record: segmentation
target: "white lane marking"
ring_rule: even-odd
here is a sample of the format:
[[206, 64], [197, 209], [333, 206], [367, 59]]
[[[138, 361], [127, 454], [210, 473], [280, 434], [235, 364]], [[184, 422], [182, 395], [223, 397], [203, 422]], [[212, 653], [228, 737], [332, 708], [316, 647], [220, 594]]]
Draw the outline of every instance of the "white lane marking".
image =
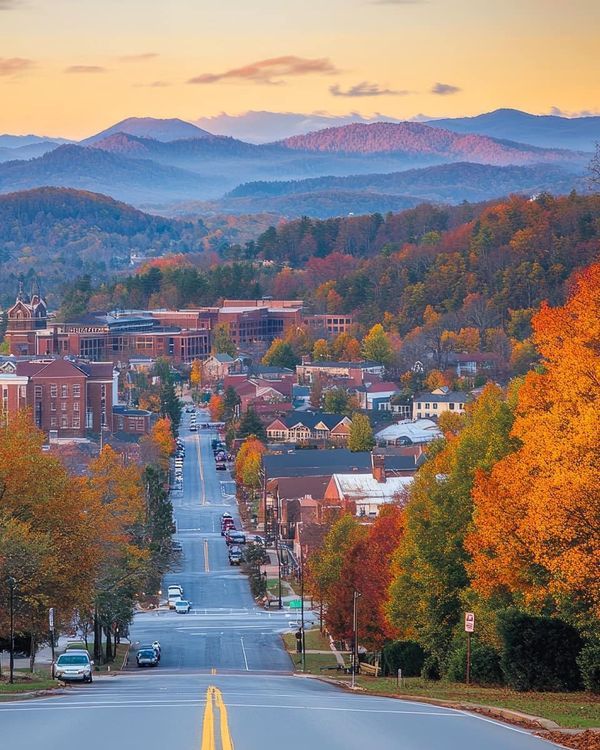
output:
[[434, 716], [448, 718], [468, 718], [469, 715], [458, 711], [450, 712], [444, 712], [380, 709], [343, 707], [330, 707], [324, 706], [302, 705], [270, 704], [258, 704], [236, 703], [228, 702], [227, 707], [247, 708], [284, 709], [297, 710], [342, 712], [408, 715], [413, 715]]
[[201, 504], [206, 506], [206, 492], [204, 478], [203, 464], [201, 452], [201, 444], [199, 435], [197, 433], [196, 438], [198, 457], [199, 468], [200, 478], [200, 482], [202, 490], [202, 495]]
[[125, 703], [116, 703], [111, 705], [104, 703], [81, 705], [30, 706], [21, 708], [4, 708], [0, 709], [0, 713], [7, 712], [35, 711], [48, 712], [57, 710], [61, 711], [89, 709], [104, 709], [109, 706], [111, 709], [134, 708], [171, 708], [175, 707], [196, 708], [196, 705], [203, 705], [206, 701], [186, 702], [166, 702], [144, 703], [145, 704], [135, 703], [131, 704]]
[[243, 654], [246, 671], [250, 671], [249, 670], [248, 662], [246, 652], [244, 645], [243, 637], [240, 637], [241, 646]]

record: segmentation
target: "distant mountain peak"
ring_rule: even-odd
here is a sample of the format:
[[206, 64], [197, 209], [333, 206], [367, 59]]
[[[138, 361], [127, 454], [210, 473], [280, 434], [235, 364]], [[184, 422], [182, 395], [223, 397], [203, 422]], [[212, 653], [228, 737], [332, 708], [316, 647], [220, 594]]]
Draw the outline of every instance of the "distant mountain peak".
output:
[[184, 139], [214, 138], [212, 134], [205, 130], [178, 118], [163, 119], [148, 117], [141, 118], [135, 117], [129, 117], [82, 141], [83, 144], [93, 143], [115, 134], [120, 133], [165, 142], [169, 142]]

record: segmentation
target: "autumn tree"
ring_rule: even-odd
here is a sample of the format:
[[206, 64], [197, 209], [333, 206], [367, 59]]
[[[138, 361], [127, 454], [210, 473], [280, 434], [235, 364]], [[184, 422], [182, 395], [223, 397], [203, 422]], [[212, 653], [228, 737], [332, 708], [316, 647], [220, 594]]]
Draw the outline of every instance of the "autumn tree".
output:
[[362, 348], [362, 352], [366, 360], [374, 361], [387, 366], [393, 361], [393, 350], [389, 338], [381, 324], [377, 322], [370, 330], [363, 340]]
[[220, 395], [216, 394], [212, 394], [208, 404], [208, 407], [212, 422], [213, 421], [218, 422], [222, 420], [225, 408], [223, 399]]
[[202, 362], [198, 359], [194, 359], [191, 366], [190, 375], [190, 385], [197, 391], [202, 384], [202, 377], [203, 373]]
[[386, 641], [397, 636], [397, 630], [387, 621], [386, 606], [389, 586], [392, 578], [391, 558], [400, 543], [403, 532], [403, 512], [397, 504], [382, 505], [378, 517], [365, 534], [357, 534], [354, 543], [346, 550], [338, 579], [329, 589], [327, 603], [327, 625], [334, 637], [349, 639], [352, 634], [353, 590], [358, 591], [361, 595], [359, 602], [359, 642], [370, 650], [380, 650]]
[[370, 451], [375, 445], [375, 441], [371, 424], [368, 416], [360, 413], [355, 413], [352, 418], [352, 422], [350, 428], [348, 440], [348, 447], [352, 452], [365, 451]]
[[321, 376], [317, 374], [314, 377], [310, 389], [310, 405], [313, 409], [318, 410], [321, 408], [323, 399], [323, 381]]
[[326, 360], [330, 358], [330, 354], [329, 345], [326, 339], [317, 339], [314, 344], [312, 353], [312, 357], [314, 361], [321, 361]]
[[266, 450], [264, 443], [253, 435], [244, 440], [244, 441], [237, 454], [234, 467], [234, 474], [237, 482], [247, 487], [257, 489], [260, 485], [260, 473], [262, 457]]
[[473, 558], [469, 568], [475, 589], [490, 597], [499, 591], [510, 592], [515, 599], [535, 609], [547, 608], [549, 595], [558, 612], [585, 627], [600, 615], [600, 537], [598, 523], [600, 516], [600, 467], [597, 459], [600, 454], [600, 355], [598, 348], [600, 337], [600, 263], [583, 271], [576, 280], [565, 306], [554, 308], [545, 305], [533, 319], [534, 341], [543, 359], [544, 370], [527, 374], [519, 393], [513, 434], [521, 446], [487, 471], [479, 473], [474, 489], [476, 526], [466, 542]]
[[469, 584], [466, 567], [469, 557], [464, 545], [465, 537], [470, 527], [473, 510], [471, 492], [478, 468], [488, 470], [515, 447], [516, 443], [510, 436], [513, 420], [512, 409], [499, 388], [489, 385], [474, 403], [470, 404], [464, 417], [464, 425], [458, 434], [432, 444], [428, 451], [428, 460], [416, 474], [405, 510], [405, 533], [394, 562], [397, 571], [392, 584], [388, 613], [392, 624], [399, 628], [402, 637], [415, 639], [444, 666], [453, 630], [460, 619], [462, 610], [461, 599]]
[[323, 398], [323, 408], [326, 413], [343, 414], [347, 412], [350, 397], [348, 392], [345, 388], [337, 387], [326, 389]]
[[295, 353], [293, 347], [289, 342], [276, 337], [262, 359], [263, 365], [294, 369], [300, 360]]
[[331, 355], [333, 360], [340, 361], [358, 361], [362, 358], [360, 344], [357, 339], [346, 332], [342, 332], [334, 339], [331, 345]]

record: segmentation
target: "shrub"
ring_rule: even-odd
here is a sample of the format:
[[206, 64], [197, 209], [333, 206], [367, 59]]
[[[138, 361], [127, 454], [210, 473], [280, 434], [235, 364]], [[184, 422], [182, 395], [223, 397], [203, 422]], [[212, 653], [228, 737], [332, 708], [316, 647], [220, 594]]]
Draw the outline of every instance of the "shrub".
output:
[[422, 670], [425, 658], [425, 652], [419, 644], [413, 641], [395, 641], [388, 644], [383, 648], [382, 655], [382, 669], [384, 675], [397, 675], [397, 670], [401, 668], [403, 677], [410, 677], [419, 676]]
[[[482, 685], [497, 685], [503, 683], [503, 675], [500, 663], [500, 654], [493, 648], [472, 638], [471, 647], [471, 669], [470, 674], [472, 682]], [[463, 642], [452, 651], [448, 660], [447, 677], [451, 680], [458, 682], [466, 682], [466, 666], [467, 650], [466, 643]]]
[[425, 657], [421, 673], [422, 677], [427, 680], [440, 680], [441, 675], [440, 665], [437, 656], [429, 655]]
[[579, 689], [581, 681], [576, 659], [582, 647], [581, 637], [573, 627], [562, 620], [544, 617], [536, 617], [525, 614], [514, 609], [510, 609], [499, 615], [499, 633], [503, 643], [501, 664], [507, 684], [517, 690], [559, 691]]
[[577, 659], [577, 663], [580, 670], [583, 683], [586, 690], [595, 693], [600, 693], [600, 641], [587, 643], [582, 649]]

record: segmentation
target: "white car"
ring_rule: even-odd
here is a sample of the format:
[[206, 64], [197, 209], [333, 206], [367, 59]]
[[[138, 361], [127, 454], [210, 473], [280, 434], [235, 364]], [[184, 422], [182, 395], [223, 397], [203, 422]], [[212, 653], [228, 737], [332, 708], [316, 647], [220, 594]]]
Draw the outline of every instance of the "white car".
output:
[[174, 609], [177, 601], [183, 598], [183, 588], [179, 585], [171, 585], [168, 587], [167, 594], [168, 604], [170, 609]]
[[183, 599], [179, 599], [179, 600], [175, 602], [175, 609], [176, 613], [181, 614], [185, 614], [189, 613], [191, 606], [191, 602]]
[[59, 656], [53, 667], [53, 674], [55, 678], [65, 681], [72, 680], [79, 680], [90, 683], [93, 681], [93, 670], [94, 662], [90, 660], [89, 653], [78, 650], [71, 650]]

